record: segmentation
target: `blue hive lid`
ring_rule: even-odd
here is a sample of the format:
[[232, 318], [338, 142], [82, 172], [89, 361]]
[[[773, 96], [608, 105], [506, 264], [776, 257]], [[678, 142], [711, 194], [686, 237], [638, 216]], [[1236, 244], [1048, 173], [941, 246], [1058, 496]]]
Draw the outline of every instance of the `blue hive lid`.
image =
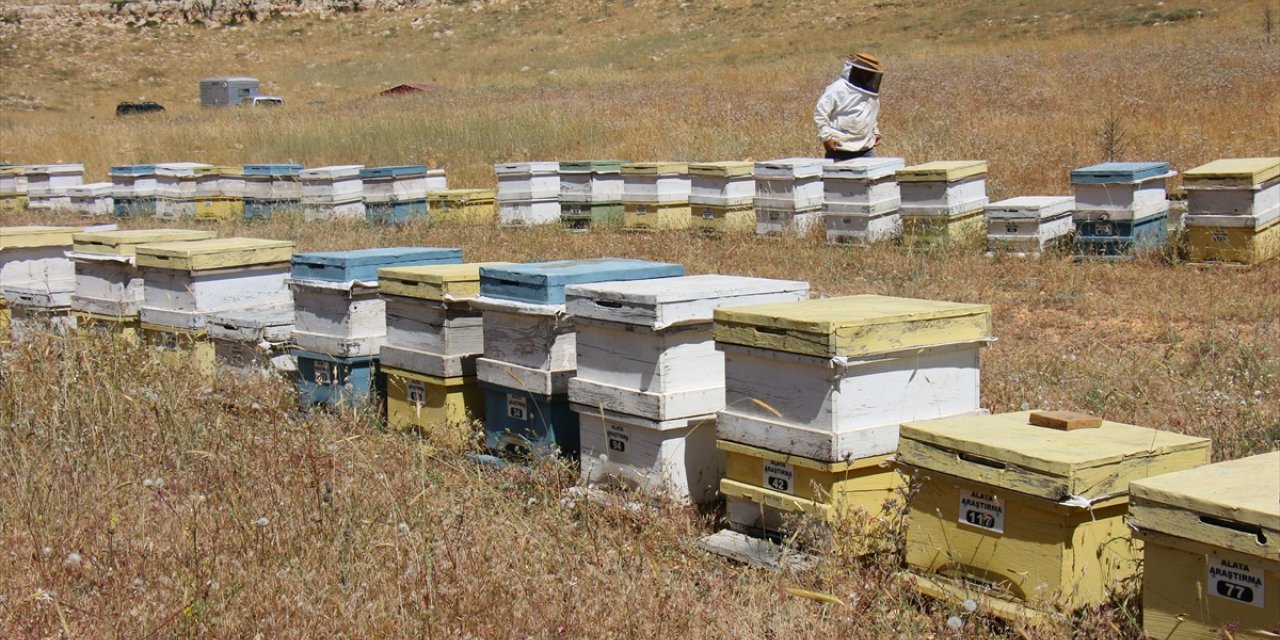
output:
[[293, 264], [313, 264], [346, 267], [375, 265], [382, 266], [392, 266], [410, 262], [440, 262], [450, 260], [461, 261], [462, 248], [412, 247], [388, 247], [347, 251], [295, 253], [292, 259]]
[[392, 166], [365, 168], [360, 171], [360, 178], [367, 179], [397, 177], [412, 177], [425, 176], [426, 172], [426, 165], [401, 165], [399, 166]]
[[481, 295], [491, 297], [546, 304], [561, 304], [565, 303], [564, 288], [569, 285], [610, 281], [647, 279], [683, 276], [684, 265], [629, 259], [599, 258], [595, 259], [569, 260], [480, 268]]
[[1165, 162], [1109, 162], [1076, 169], [1071, 171], [1071, 183], [1079, 184], [1131, 183], [1161, 176], [1169, 172], [1169, 164]]
[[155, 164], [138, 164], [136, 165], [117, 165], [110, 168], [109, 174], [115, 176], [149, 175], [157, 173]]
[[243, 166], [243, 175], [248, 176], [266, 175], [271, 176], [297, 176], [304, 167], [300, 164], [247, 164]]

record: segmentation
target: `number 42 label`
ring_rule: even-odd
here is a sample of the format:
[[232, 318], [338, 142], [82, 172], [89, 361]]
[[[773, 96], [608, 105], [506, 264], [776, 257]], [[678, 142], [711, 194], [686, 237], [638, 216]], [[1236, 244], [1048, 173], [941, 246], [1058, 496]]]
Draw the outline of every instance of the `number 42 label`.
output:
[[998, 533], [1003, 533], [1005, 521], [1005, 508], [1004, 501], [998, 496], [993, 493], [971, 490], [962, 490], [960, 495], [959, 514], [959, 523], [964, 524]]
[[1252, 566], [1248, 561], [1228, 559], [1215, 554], [1208, 557], [1208, 567], [1209, 593], [1215, 596], [1256, 607], [1264, 608], [1264, 589], [1265, 583], [1262, 567]]

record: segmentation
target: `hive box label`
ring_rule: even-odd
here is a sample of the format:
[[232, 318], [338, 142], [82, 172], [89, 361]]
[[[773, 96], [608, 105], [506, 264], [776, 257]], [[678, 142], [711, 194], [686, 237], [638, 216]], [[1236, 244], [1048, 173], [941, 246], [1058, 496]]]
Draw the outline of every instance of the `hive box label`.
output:
[[998, 533], [1003, 533], [1005, 520], [1005, 508], [1003, 500], [993, 493], [973, 490], [965, 490], [960, 493], [959, 518], [959, 523], [964, 524]]
[[525, 397], [513, 394], [507, 394], [507, 414], [511, 419], [523, 421], [528, 419], [527, 403]]
[[407, 386], [407, 400], [409, 404], [420, 406], [425, 404], [426, 400], [426, 394], [424, 382], [411, 380]]
[[1260, 608], [1264, 607], [1264, 575], [1261, 567], [1252, 565], [1247, 561], [1235, 560], [1213, 555], [1208, 558], [1208, 571], [1209, 593], [1218, 597]]
[[795, 471], [793, 465], [765, 460], [763, 467], [763, 482], [766, 487], [775, 491], [790, 494], [794, 494]]
[[625, 427], [618, 425], [610, 424], [607, 428], [606, 434], [608, 449], [608, 455], [612, 458], [616, 458], [623, 457], [627, 450], [630, 438]]

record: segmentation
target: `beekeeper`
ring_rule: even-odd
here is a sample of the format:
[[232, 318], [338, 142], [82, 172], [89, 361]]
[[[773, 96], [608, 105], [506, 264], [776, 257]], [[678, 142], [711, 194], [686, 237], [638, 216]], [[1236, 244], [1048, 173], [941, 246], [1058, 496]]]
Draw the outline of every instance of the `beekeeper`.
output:
[[815, 107], [813, 117], [819, 139], [824, 147], [826, 158], [838, 161], [862, 157], [873, 157], [881, 137], [878, 125], [879, 106], [879, 90], [883, 74], [880, 62], [874, 55], [859, 53], [847, 59], [840, 77], [826, 87]]

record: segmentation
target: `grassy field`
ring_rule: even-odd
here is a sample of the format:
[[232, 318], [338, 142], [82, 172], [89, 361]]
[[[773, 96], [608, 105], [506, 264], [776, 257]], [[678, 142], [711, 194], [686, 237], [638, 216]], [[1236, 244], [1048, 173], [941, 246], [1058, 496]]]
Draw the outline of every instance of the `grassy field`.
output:
[[[1263, 33], [1264, 3], [953, 2], [635, 2], [464, 5], [228, 26], [130, 28], [87, 25], [74, 37], [32, 24], [0, 24], [0, 161], [84, 161], [95, 180], [112, 164], [148, 161], [426, 163], [447, 168], [453, 186], [492, 185], [495, 160], [611, 158], [703, 160], [814, 154], [811, 104], [850, 48], [878, 51], [891, 67], [884, 98], [885, 152], [916, 160], [988, 158], [993, 197], [1068, 192], [1068, 169], [1104, 159], [1100, 131], [1110, 119], [1124, 134], [1123, 159], [1160, 159], [1182, 170], [1219, 157], [1280, 155], [1280, 48]], [[373, 409], [299, 415], [287, 381], [202, 380], [194, 371], [163, 367], [154, 353], [100, 336], [0, 341], [0, 540], [0, 638], [167, 637], [760, 638], [1138, 637], [1134, 585], [1122, 585], [1114, 604], [1039, 627], [1001, 623], [912, 596], [893, 552], [858, 559], [837, 543], [815, 572], [801, 577], [744, 569], [695, 550], [696, 539], [719, 528], [719, 514], [663, 505], [634, 511], [563, 499], [577, 480], [573, 463], [490, 469], [465, 462], [478, 445], [473, 430], [457, 429], [417, 438], [385, 431]], [[370, 228], [362, 224], [305, 225], [281, 221], [214, 225], [221, 234], [294, 239], [302, 251], [416, 244], [463, 247], [468, 261], [618, 256], [681, 262], [689, 271], [809, 280], [818, 295], [876, 293], [992, 304], [998, 341], [983, 352], [982, 404], [994, 411], [1060, 407], [1211, 438], [1218, 461], [1276, 449], [1280, 431], [1280, 264], [1204, 270], [1163, 255], [1124, 265], [984, 258], [975, 246], [930, 252], [829, 247], [820, 240], [490, 229]], [[197, 78], [220, 73], [255, 74], [290, 102], [283, 110], [202, 112], [195, 104]], [[161, 118], [115, 121], [113, 103], [143, 94], [170, 107]], [[389, 83], [441, 81], [436, 94], [392, 100], [368, 97]], [[50, 216], [4, 217], [3, 225], [54, 221]], [[828, 595], [834, 603], [794, 595], [797, 588]]]

